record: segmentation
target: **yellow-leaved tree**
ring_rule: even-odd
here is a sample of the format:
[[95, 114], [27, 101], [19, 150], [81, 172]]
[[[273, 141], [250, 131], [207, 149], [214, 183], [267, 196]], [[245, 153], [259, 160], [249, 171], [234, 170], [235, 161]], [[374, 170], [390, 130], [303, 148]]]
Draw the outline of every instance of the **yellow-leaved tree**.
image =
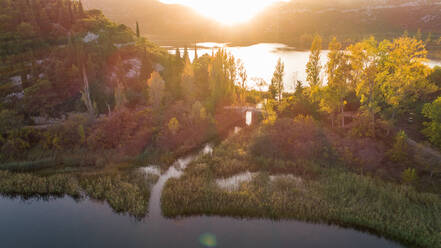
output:
[[389, 105], [392, 113], [392, 119], [394, 119], [396, 114], [407, 110], [418, 100], [423, 96], [436, 91], [437, 87], [433, 84], [429, 82], [427, 78], [430, 73], [430, 68], [425, 64], [427, 53], [423, 42], [414, 38], [406, 37], [401, 37], [391, 42], [386, 40], [380, 43], [378, 49], [379, 60], [378, 65], [378, 72], [376, 78], [377, 82], [381, 85], [381, 92], [385, 102]]

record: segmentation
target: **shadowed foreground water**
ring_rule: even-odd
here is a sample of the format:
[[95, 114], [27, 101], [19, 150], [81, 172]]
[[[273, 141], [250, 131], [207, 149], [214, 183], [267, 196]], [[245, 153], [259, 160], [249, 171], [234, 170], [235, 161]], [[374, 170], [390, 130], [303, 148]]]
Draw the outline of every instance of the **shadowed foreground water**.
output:
[[87, 200], [78, 203], [68, 197], [47, 201], [32, 200], [24, 202], [18, 199], [0, 198], [0, 233], [1, 247], [149, 247], [204, 247], [199, 240], [202, 234], [213, 234], [218, 247], [364, 247], [401, 247], [392, 242], [372, 235], [348, 229], [331, 226], [305, 223], [296, 221], [246, 220], [218, 217], [194, 217], [177, 220], [166, 220], [156, 221], [147, 219], [141, 222], [136, 221], [130, 217], [113, 213], [108, 205]]

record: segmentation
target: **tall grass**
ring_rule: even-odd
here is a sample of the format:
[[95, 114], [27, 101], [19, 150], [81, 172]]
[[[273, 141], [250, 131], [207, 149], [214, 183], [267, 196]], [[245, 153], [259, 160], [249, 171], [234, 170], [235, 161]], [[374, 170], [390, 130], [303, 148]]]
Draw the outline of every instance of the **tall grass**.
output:
[[45, 196], [52, 195], [61, 196], [66, 194], [75, 197], [80, 197], [81, 190], [75, 177], [70, 175], [55, 175], [47, 177], [42, 177], [30, 174], [21, 174], [4, 171], [0, 171], [0, 193], [9, 196], [20, 196], [27, 198], [37, 196]]
[[125, 172], [90, 175], [80, 174], [59, 174], [47, 176], [39, 176], [34, 174], [16, 173], [5, 171], [0, 171], [0, 194], [12, 197], [21, 197], [25, 198], [69, 195], [75, 198], [79, 198], [86, 196], [97, 200], [106, 201], [117, 213], [127, 213], [132, 216], [139, 218], [145, 217], [148, 212], [148, 204], [151, 186], [157, 181], [158, 177], [151, 175], [145, 175], [139, 172]]
[[[224, 216], [282, 218], [334, 224], [365, 230], [396, 240], [413, 247], [441, 247], [441, 198], [435, 194], [418, 192], [412, 187], [384, 181], [380, 179], [356, 174], [349, 171], [343, 166], [322, 164], [318, 161], [306, 160], [290, 161], [269, 159], [262, 157], [257, 159], [248, 155], [246, 142], [248, 133], [226, 142], [214, 150], [212, 157], [206, 156], [189, 165], [181, 178], [169, 180], [164, 189], [161, 200], [163, 213], [168, 217], [203, 214]], [[251, 182], [243, 182], [236, 191], [224, 191], [215, 183], [217, 178], [224, 178], [246, 171], [259, 171], [258, 175]], [[291, 174], [302, 178], [301, 183], [290, 177], [271, 180], [269, 175], [278, 173]]]
[[140, 173], [131, 173], [130, 174], [94, 175], [81, 177], [79, 181], [82, 188], [91, 198], [105, 201], [117, 212], [127, 213], [133, 216], [140, 218], [144, 217], [148, 212], [148, 204], [149, 202], [151, 185], [157, 180], [157, 177], [151, 176], [146, 177]]

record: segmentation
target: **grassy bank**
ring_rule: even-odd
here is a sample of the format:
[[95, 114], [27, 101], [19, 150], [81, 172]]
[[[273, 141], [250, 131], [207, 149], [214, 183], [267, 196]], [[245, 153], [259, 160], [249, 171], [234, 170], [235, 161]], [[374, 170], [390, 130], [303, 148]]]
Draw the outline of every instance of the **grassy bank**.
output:
[[36, 197], [61, 197], [65, 195], [80, 199], [86, 197], [107, 202], [115, 212], [122, 213], [126, 213], [137, 218], [142, 218], [148, 214], [148, 204], [150, 196], [150, 190], [152, 186], [156, 181], [158, 177], [151, 175], [146, 175], [138, 172], [130, 171], [115, 173], [110, 172], [98, 174], [56, 174], [48, 176], [43, 176], [35, 174], [17, 173], [4, 171], [0, 171], [0, 194], [11, 197], [21, 197], [25, 199]]
[[[226, 216], [283, 218], [333, 224], [365, 230], [396, 240], [411, 247], [441, 247], [441, 220], [439, 216], [441, 209], [441, 198], [435, 194], [417, 192], [412, 186], [396, 184], [374, 177], [356, 174], [350, 171], [341, 163], [334, 161], [327, 164], [319, 159], [297, 160], [273, 160], [266, 158], [253, 158], [250, 151], [251, 136], [255, 135], [251, 130], [245, 132], [227, 141], [214, 150], [213, 156], [203, 157], [191, 164], [180, 179], [173, 179], [167, 182], [161, 200], [163, 211], [166, 216], [170, 217], [205, 214]], [[242, 182], [236, 190], [224, 190], [216, 183], [216, 179], [225, 178], [246, 171], [256, 172], [251, 181]]]

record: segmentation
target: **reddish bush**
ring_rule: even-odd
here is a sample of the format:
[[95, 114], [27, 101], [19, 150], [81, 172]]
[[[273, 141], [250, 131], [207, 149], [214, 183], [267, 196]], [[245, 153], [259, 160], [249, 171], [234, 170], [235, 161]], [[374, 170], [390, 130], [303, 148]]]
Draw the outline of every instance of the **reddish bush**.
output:
[[135, 110], [121, 109], [114, 112], [109, 116], [101, 119], [94, 125], [90, 134], [87, 140], [89, 147], [96, 150], [107, 149], [116, 149], [129, 155], [133, 155], [141, 152], [151, 141], [152, 134], [153, 132], [151, 120], [151, 114], [150, 110], [141, 110], [143, 111]]
[[262, 132], [262, 134], [256, 137], [251, 147], [252, 153], [258, 156], [264, 156], [274, 158], [278, 158], [295, 160], [300, 159], [306, 159], [325, 158], [329, 156], [329, 148], [327, 144], [326, 139], [321, 130], [312, 118], [300, 116], [293, 120], [286, 118], [278, 119], [274, 124], [266, 126]]
[[[211, 118], [192, 114], [192, 108], [183, 104], [182, 102], [179, 102], [169, 107], [164, 114], [163, 123], [161, 126], [161, 130], [157, 138], [157, 144], [160, 150], [179, 152], [185, 152], [194, 148], [202, 144], [209, 138], [212, 128]], [[170, 123], [171, 119], [174, 124], [176, 118], [179, 128], [170, 128]]]

